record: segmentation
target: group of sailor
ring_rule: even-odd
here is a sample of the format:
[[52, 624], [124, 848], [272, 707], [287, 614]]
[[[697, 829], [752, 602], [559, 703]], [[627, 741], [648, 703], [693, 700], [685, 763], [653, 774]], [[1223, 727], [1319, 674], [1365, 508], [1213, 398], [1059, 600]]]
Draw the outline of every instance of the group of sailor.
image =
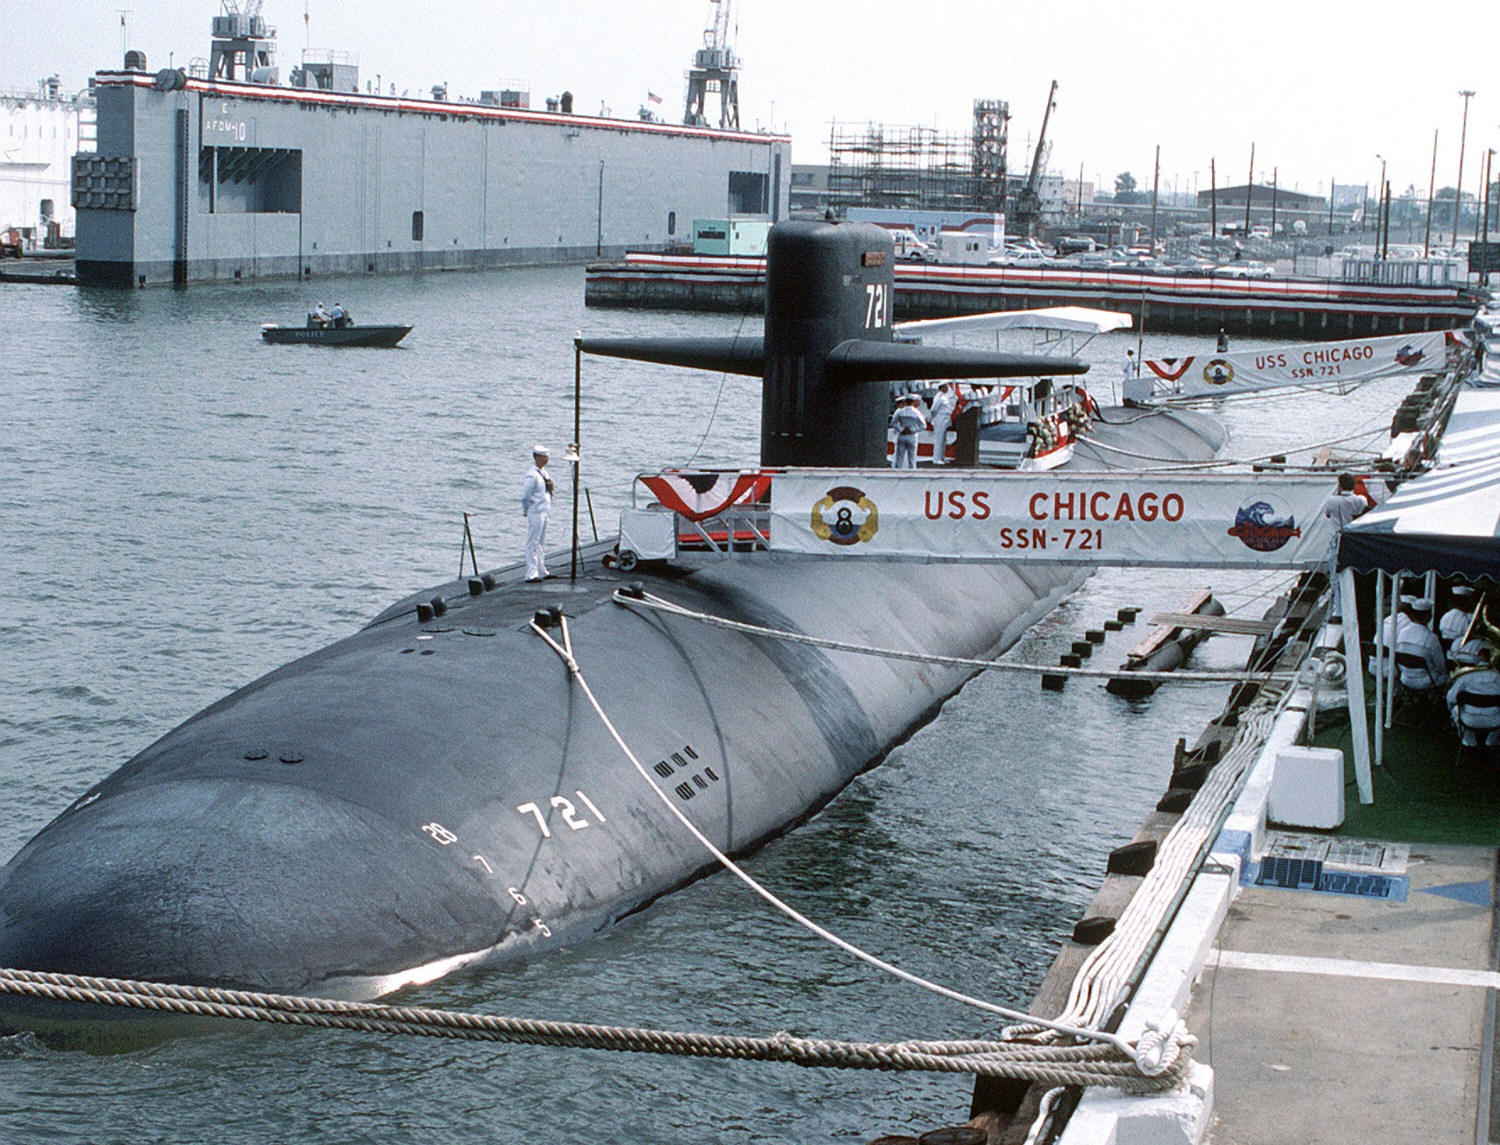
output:
[[[1477, 602], [1473, 586], [1455, 583], [1450, 589], [1451, 605], [1433, 625], [1434, 602], [1431, 598], [1402, 595], [1397, 612], [1384, 621], [1381, 633], [1382, 657], [1394, 657], [1396, 677], [1402, 688], [1419, 696], [1444, 696], [1451, 720], [1465, 746], [1500, 747], [1500, 671], [1495, 667], [1500, 652], [1480, 630], [1486, 626], [1476, 621]], [[1373, 656], [1369, 666], [1373, 675], [1378, 668]]]
[[341, 304], [336, 302], [331, 310], [326, 310], [320, 300], [310, 307], [307, 317], [307, 327], [319, 329], [332, 328], [343, 328], [353, 325], [352, 318], [349, 313]]
[[942, 382], [938, 386], [929, 411], [925, 406], [920, 396], [909, 392], [898, 400], [889, 424], [896, 434], [895, 449], [891, 463], [894, 469], [915, 469], [917, 465], [917, 435], [930, 426], [933, 434], [933, 449], [932, 464], [938, 466], [945, 465], [946, 437], [959, 402], [954, 386], [947, 382]]

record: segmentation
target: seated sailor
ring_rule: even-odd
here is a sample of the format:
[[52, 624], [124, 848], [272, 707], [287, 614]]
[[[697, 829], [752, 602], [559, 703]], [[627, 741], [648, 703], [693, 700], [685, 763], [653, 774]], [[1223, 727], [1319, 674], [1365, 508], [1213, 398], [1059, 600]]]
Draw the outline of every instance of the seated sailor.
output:
[[1432, 611], [1432, 601], [1423, 597], [1413, 602], [1403, 614], [1403, 619], [1409, 618], [1409, 623], [1397, 625], [1395, 654], [1399, 679], [1402, 687], [1410, 691], [1424, 693], [1444, 688], [1448, 681], [1446, 658], [1440, 638], [1428, 627]]
[[1472, 586], [1461, 584], [1454, 584], [1451, 589], [1452, 605], [1439, 619], [1438, 634], [1451, 653], [1462, 640], [1472, 621], [1476, 605], [1475, 592]]
[[[1382, 623], [1378, 644], [1385, 671], [1389, 671], [1389, 662], [1394, 655], [1399, 632], [1403, 627], [1412, 623], [1409, 612], [1411, 606], [1418, 598], [1409, 594], [1402, 594], [1395, 609]], [[1377, 675], [1377, 664], [1373, 653], [1368, 662], [1368, 670], [1371, 675]]]
[[1465, 651], [1461, 655], [1474, 663], [1458, 668], [1446, 696], [1451, 720], [1464, 746], [1500, 747], [1500, 672], [1491, 666], [1487, 658]]

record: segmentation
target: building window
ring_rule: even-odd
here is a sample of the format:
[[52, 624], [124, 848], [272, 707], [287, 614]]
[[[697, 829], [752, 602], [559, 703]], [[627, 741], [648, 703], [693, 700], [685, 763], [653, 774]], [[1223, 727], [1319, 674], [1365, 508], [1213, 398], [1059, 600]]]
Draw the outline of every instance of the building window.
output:
[[424, 233], [424, 212], [419, 210], [412, 213], [411, 233], [412, 241], [417, 242], [423, 241]]
[[676, 211], [669, 211], [667, 223], [667, 232], [669, 236], [674, 236], [676, 232]]
[[764, 214], [768, 212], [769, 197], [768, 193], [769, 179], [766, 173], [731, 171], [728, 177], [728, 205], [730, 214]]

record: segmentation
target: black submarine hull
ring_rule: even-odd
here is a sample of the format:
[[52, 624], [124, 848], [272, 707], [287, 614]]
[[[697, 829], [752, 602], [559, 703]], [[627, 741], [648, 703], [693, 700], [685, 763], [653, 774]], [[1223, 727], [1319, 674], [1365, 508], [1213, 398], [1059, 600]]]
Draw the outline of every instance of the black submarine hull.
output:
[[[0, 870], [0, 966], [368, 999], [477, 963], [531, 955], [593, 932], [715, 866], [631, 765], [554, 651], [529, 627], [534, 610], [556, 604], [567, 614], [574, 653], [604, 712], [666, 793], [722, 851], [745, 852], [819, 808], [962, 685], [970, 671], [812, 648], [633, 609], [612, 598], [627, 579], [691, 610], [850, 642], [975, 657], [997, 654], [1086, 575], [1066, 565], [908, 565], [788, 558], [760, 552], [624, 578], [593, 563], [579, 582], [520, 583], [517, 570], [478, 597], [457, 581], [396, 604], [357, 633], [266, 675], [186, 721], [77, 800]], [[1167, 414], [1141, 426], [1099, 431], [1186, 458], [1208, 456], [1219, 443], [1209, 419]], [[0, 1021], [25, 1026], [38, 1006], [0, 1000]], [[423, 622], [414, 605], [439, 595], [447, 610]]]
[[[0, 962], [6, 966], [365, 998], [477, 961], [533, 952], [594, 930], [700, 872], [712, 862], [630, 765], [555, 653], [528, 626], [536, 605], [558, 603], [569, 615], [573, 646], [591, 688], [625, 740], [700, 828], [725, 852], [744, 851], [819, 806], [963, 681], [962, 672], [858, 658], [715, 630], [693, 621], [640, 614], [610, 599], [619, 582], [601, 572], [570, 593], [510, 584], [478, 598], [453, 595], [446, 615], [423, 625], [410, 609], [268, 675], [178, 727], [76, 802], [17, 855], [0, 876]], [[865, 565], [771, 560], [738, 561], [648, 588], [684, 606], [755, 623], [977, 657], [996, 650], [1078, 579], [1073, 570], [921, 569], [899, 574]], [[392, 713], [441, 716], [392, 721]]]

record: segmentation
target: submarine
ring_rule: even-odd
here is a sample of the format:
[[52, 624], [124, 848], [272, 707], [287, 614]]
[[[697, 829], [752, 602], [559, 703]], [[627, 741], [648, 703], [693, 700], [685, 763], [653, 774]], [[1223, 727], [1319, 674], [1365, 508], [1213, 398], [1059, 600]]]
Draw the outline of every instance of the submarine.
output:
[[[994, 657], [1087, 576], [1088, 568], [1053, 564], [917, 564], [761, 552], [684, 554], [623, 573], [591, 558], [578, 577], [524, 583], [519, 566], [440, 584], [395, 603], [356, 632], [259, 678], [197, 713], [78, 796], [0, 869], [0, 967], [365, 1000], [488, 962], [538, 956], [589, 936], [718, 867], [621, 751], [621, 741], [650, 768], [660, 789], [721, 852], [742, 855], [811, 815], [932, 713], [974, 673], [972, 668], [874, 658], [621, 604], [619, 590], [633, 584], [689, 612], [859, 644], [976, 658]], [[581, 339], [581, 351], [762, 377], [761, 466], [884, 467], [892, 380], [1082, 374], [1088, 366], [1075, 360], [918, 345], [893, 340], [891, 238], [865, 224], [782, 222], [769, 233], [765, 334], [760, 338]], [[1207, 459], [1223, 444], [1223, 428], [1200, 412], [1111, 410], [1081, 443], [1072, 467], [1118, 468], [1120, 457]], [[0, 1027], [54, 1033], [68, 1021], [101, 1017], [99, 1008], [0, 995]], [[565, 617], [566, 641], [607, 725], [544, 633]]]

